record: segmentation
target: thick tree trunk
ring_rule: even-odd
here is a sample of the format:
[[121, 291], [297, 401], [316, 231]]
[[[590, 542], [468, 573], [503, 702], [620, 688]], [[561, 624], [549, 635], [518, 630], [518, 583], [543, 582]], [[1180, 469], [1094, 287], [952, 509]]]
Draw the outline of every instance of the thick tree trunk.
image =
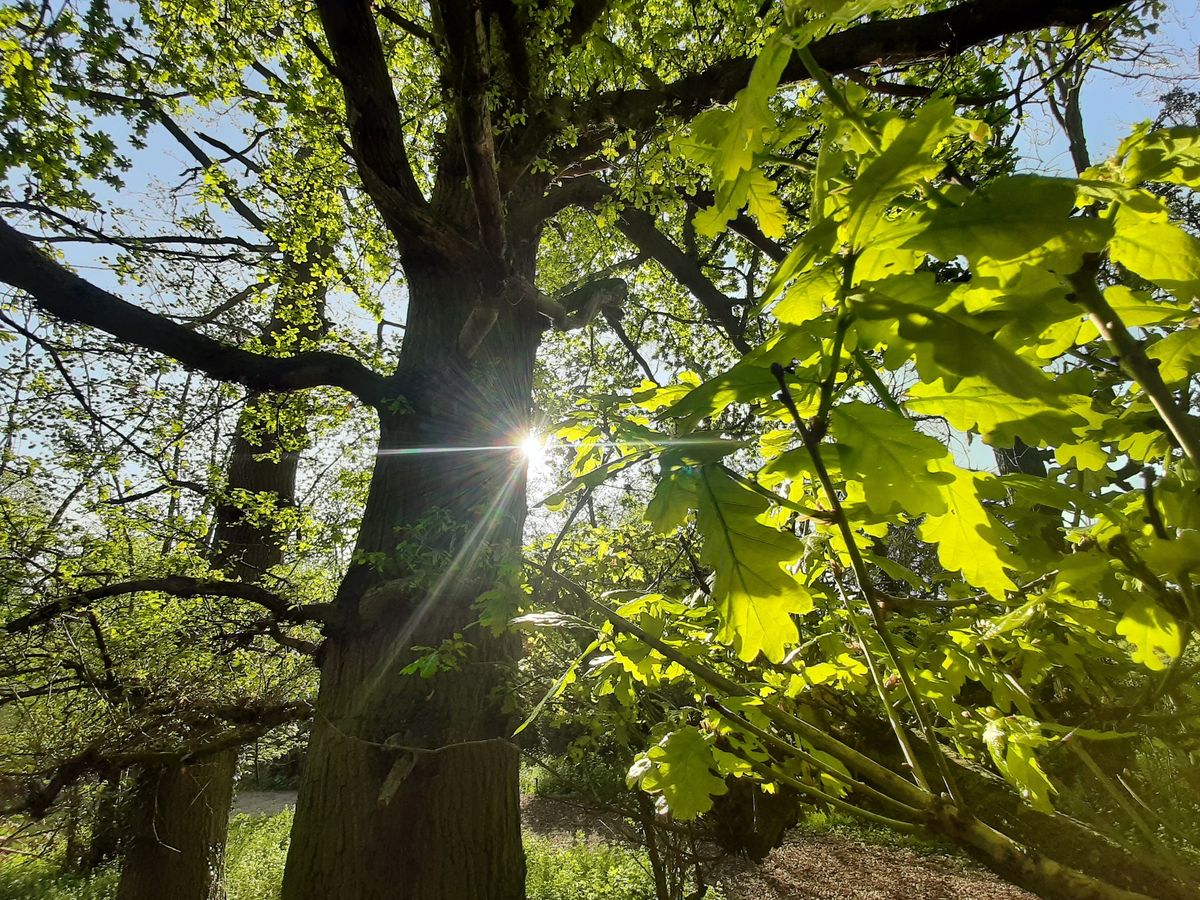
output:
[[223, 884], [224, 855], [237, 754], [231, 750], [215, 754], [187, 767], [149, 767], [138, 773], [134, 796], [134, 807], [117, 896], [119, 900], [221, 900], [225, 895]]
[[[482, 295], [480, 273], [426, 270], [408, 264], [410, 307], [393, 401], [380, 410], [381, 441], [355, 559], [337, 596], [339, 627], [325, 643], [319, 696], [284, 881], [285, 900], [464, 900], [519, 900], [524, 897], [524, 865], [518, 805], [518, 750], [509, 740], [513, 724], [506, 708], [506, 684], [518, 647], [514, 638], [480, 624], [481, 604], [496, 602], [499, 570], [517, 562], [525, 510], [525, 463], [514, 448], [530, 425], [533, 360], [540, 332], [536, 311]], [[470, 359], [458, 350], [465, 323], [474, 313], [476, 321], [495, 321]], [[441, 663], [418, 674], [404, 668], [436, 651]]]

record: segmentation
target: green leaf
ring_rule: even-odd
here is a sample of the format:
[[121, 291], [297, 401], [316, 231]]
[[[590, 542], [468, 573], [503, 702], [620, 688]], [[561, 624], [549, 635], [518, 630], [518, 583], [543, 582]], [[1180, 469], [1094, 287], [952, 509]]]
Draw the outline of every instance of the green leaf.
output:
[[1072, 443], [1060, 443], [1055, 448], [1055, 458], [1061, 465], [1069, 466], [1088, 471], [1103, 471], [1112, 460], [1112, 456], [1104, 448], [1100, 442], [1094, 441], [1079, 441]]
[[714, 236], [748, 202], [765, 233], [774, 237], [782, 236], [786, 216], [774, 193], [774, 186], [756, 166], [756, 155], [765, 148], [765, 136], [776, 124], [769, 103], [792, 52], [789, 43], [777, 34], [767, 40], [758, 55], [747, 86], [738, 92], [733, 109], [710, 110], [695, 119], [689, 138], [677, 142], [679, 149], [688, 156], [710, 166], [715, 190], [715, 205], [697, 214], [694, 223], [699, 233]]
[[665, 473], [659, 482], [645, 513], [645, 518], [658, 533], [670, 533], [685, 522], [688, 511], [696, 506], [696, 479], [695, 470], [691, 467], [682, 467], [675, 470]]
[[1117, 156], [1124, 159], [1123, 174], [1128, 182], [1134, 184], [1146, 181], [1164, 182], [1200, 188], [1200, 127], [1175, 127], [1145, 133], [1140, 129], [1122, 143]]
[[690, 428], [701, 419], [719, 414], [731, 404], [758, 401], [772, 396], [780, 387], [771, 372], [771, 365], [774, 361], [786, 366], [797, 358], [806, 358], [814, 353], [820, 344], [813, 336], [795, 329], [786, 329], [747, 354], [732, 368], [697, 387], [662, 413], [664, 417], [682, 419], [681, 428]]
[[1129, 205], [1121, 205], [1114, 218], [1115, 233], [1109, 244], [1109, 253], [1112, 260], [1169, 291], [1183, 301], [1200, 297], [1200, 241], [1167, 220], [1165, 210], [1148, 214], [1134, 211]]
[[840, 265], [828, 265], [815, 268], [807, 272], [795, 281], [788, 289], [784, 297], [771, 312], [779, 322], [790, 324], [803, 324], [820, 316], [824, 309], [825, 301], [836, 295], [842, 284], [843, 275]]
[[698, 505], [697, 524], [704, 539], [701, 557], [714, 570], [713, 597], [721, 625], [717, 638], [733, 646], [742, 660], [751, 661], [761, 652], [774, 661], [782, 660], [788, 646], [795, 644], [799, 636], [791, 614], [809, 612], [813, 602], [808, 590], [783, 568], [799, 558], [803, 548], [793, 534], [787, 534], [758, 520], [771, 506], [763, 496], [742, 486], [717, 466], [705, 466], [700, 469], [697, 490]]
[[1033, 721], [1023, 716], [1009, 716], [990, 720], [984, 732], [984, 741], [997, 768], [1035, 810], [1051, 815], [1055, 811], [1050, 798], [1055, 789], [1034, 755], [1033, 747], [1046, 744], [1048, 740], [1040, 734], [1040, 727]]
[[879, 293], [872, 293], [872, 300], [856, 302], [854, 308], [858, 315], [867, 320], [894, 321], [900, 337], [915, 344], [917, 370], [926, 382], [949, 374], [963, 377], [978, 376], [1017, 398], [1040, 398], [1050, 405], [1061, 406], [1055, 385], [1046, 374], [992, 339], [947, 314], [890, 299]]
[[938, 440], [915, 430], [912, 422], [895, 413], [859, 402], [853, 402], [834, 408], [832, 419], [833, 429], [838, 441], [838, 454], [843, 476], [860, 480], [868, 508], [877, 513], [886, 514], [898, 509], [913, 515], [945, 512], [946, 506], [938, 487], [954, 479], [946, 473], [929, 471], [930, 461], [949, 459], [948, 451]]
[[1115, 285], [1105, 289], [1103, 293], [1106, 300], [1127, 327], [1140, 327], [1182, 322], [1192, 317], [1194, 313], [1187, 305], [1155, 301], [1148, 292], [1133, 290], [1125, 285]]
[[778, 239], [783, 237], [788, 219], [786, 211], [782, 203], [775, 194], [776, 183], [768, 179], [756, 168], [751, 172], [746, 192], [747, 208], [750, 214], [755, 217], [763, 234], [770, 238]]
[[635, 762], [626, 777], [629, 785], [637, 784], [647, 793], [660, 793], [667, 808], [676, 819], [689, 820], [712, 809], [712, 797], [726, 794], [727, 788], [724, 779], [714, 773], [717, 766], [711, 747], [703, 734], [697, 729], [688, 727], [670, 733]]
[[777, 297], [786, 284], [797, 275], [804, 272], [816, 262], [831, 255], [837, 240], [838, 228], [837, 223], [830, 219], [823, 219], [805, 233], [779, 265], [764, 290], [763, 297], [752, 312], [758, 312]]
[[1096, 220], [1071, 217], [1076, 201], [1076, 186], [1074, 180], [1031, 175], [1016, 175], [996, 180], [972, 194], [960, 207], [935, 209], [914, 226], [918, 231], [906, 239], [904, 246], [923, 250], [943, 260], [966, 256], [977, 274], [995, 274], [1009, 280], [1017, 270], [1004, 264], [1022, 260], [1024, 265], [1036, 264], [1064, 275], [1077, 270], [1084, 254], [1102, 249], [1109, 226]]
[[854, 251], [860, 250], [880, 225], [885, 211], [899, 195], [913, 192], [918, 182], [937, 174], [944, 165], [932, 156], [938, 145], [951, 131], [955, 123], [954, 106], [950, 100], [942, 99], [924, 104], [915, 117], [906, 124], [880, 155], [859, 171], [847, 198], [849, 214], [844, 226], [847, 242]]
[[1191, 328], [1178, 331], [1148, 346], [1145, 352], [1151, 358], [1159, 361], [1159, 372], [1165, 382], [1171, 384], [1184, 381], [1194, 374], [1200, 371], [1200, 328]]
[[1147, 538], [1144, 546], [1139, 547], [1139, 554], [1154, 572], [1176, 579], [1186, 574], [1200, 569], [1200, 531], [1185, 529], [1177, 532], [1172, 538], [1164, 539], [1153, 536]]
[[1165, 669], [1169, 660], [1178, 657], [1182, 650], [1182, 632], [1176, 620], [1149, 597], [1141, 597], [1127, 609], [1117, 625], [1117, 632], [1134, 645], [1133, 660], [1152, 670], [1159, 671]]
[[1006, 543], [1011, 537], [1006, 527], [992, 516], [982, 505], [978, 486], [985, 477], [943, 462], [938, 468], [953, 475], [953, 481], [938, 487], [948, 510], [944, 514], [927, 516], [917, 530], [921, 540], [936, 545], [939, 561], [948, 569], [961, 572], [968, 583], [998, 598], [1004, 597], [1006, 591], [1014, 589], [1015, 585], [1005, 571], [1005, 567], [1015, 567], [1017, 563], [1012, 557]]
[[1075, 440], [1074, 429], [1084, 427], [1088, 421], [1072, 408], [1089, 409], [1091, 400], [1080, 395], [1067, 395], [1060, 398], [1067, 408], [1055, 408], [1038, 399], [1015, 397], [984, 378], [968, 377], [962, 379], [951, 391], [941, 378], [928, 384], [919, 383], [911, 387], [906, 405], [913, 413], [943, 417], [955, 428], [965, 432], [978, 431], [990, 445], [1010, 448], [1018, 437], [1033, 447], [1043, 441], [1052, 445]]
[[644, 451], [625, 455], [592, 468], [585, 473], [572, 479], [534, 506], [544, 506], [552, 510], [560, 508], [570, 494], [587, 487], [593, 488], [603, 483], [620, 471], [646, 458], [647, 452]]

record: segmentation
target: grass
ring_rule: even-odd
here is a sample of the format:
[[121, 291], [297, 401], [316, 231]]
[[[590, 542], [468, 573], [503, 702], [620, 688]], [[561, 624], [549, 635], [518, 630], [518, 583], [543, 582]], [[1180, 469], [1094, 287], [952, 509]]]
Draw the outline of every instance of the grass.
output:
[[525, 840], [528, 867], [527, 886], [528, 900], [641, 900], [654, 900], [655, 896], [648, 865], [643, 854], [621, 847], [586, 842], [580, 835], [571, 843], [564, 845], [551, 839], [527, 834]]
[[231, 818], [226, 868], [228, 900], [271, 900], [279, 896], [293, 815], [293, 811], [288, 809], [273, 816], [252, 816], [240, 814]]
[[14, 855], [0, 855], [0, 900], [109, 900], [116, 895], [116, 872], [102, 872], [90, 878], [84, 878], [59, 872], [57, 863], [48, 859], [24, 858]]
[[[644, 853], [631, 848], [584, 839], [583, 834], [566, 841], [526, 833], [528, 900], [654, 900], [653, 883]], [[227, 886], [229, 900], [276, 900], [279, 894], [292, 819], [291, 809], [272, 816], [237, 815], [231, 820], [227, 860]], [[0, 900], [114, 900], [118, 874], [110, 869], [85, 878], [60, 872], [57, 860], [0, 854]], [[931, 841], [875, 828], [864, 828], [860, 821], [844, 815], [812, 811], [799, 826], [809, 834], [837, 834], [868, 843], [886, 846], [901, 846], [921, 852], [945, 852], [946, 846]]]
[[[528, 900], [654, 900], [653, 885], [644, 855], [630, 849], [576, 840], [567, 844], [528, 834], [525, 840], [528, 870]], [[227, 862], [227, 885], [229, 900], [275, 900], [279, 895], [293, 811], [287, 810], [274, 816], [236, 816], [231, 820]], [[88, 878], [60, 873], [57, 861], [0, 854], [0, 900], [113, 900], [116, 894], [117, 872], [105, 870]]]

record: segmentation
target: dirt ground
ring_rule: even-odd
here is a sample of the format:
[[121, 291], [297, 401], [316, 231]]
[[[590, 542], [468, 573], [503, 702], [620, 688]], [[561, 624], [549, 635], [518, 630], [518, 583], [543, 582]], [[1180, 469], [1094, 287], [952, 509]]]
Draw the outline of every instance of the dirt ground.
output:
[[[760, 863], [730, 857], [721, 866], [721, 887], [730, 900], [1031, 900], [1035, 896], [1008, 884], [962, 857], [912, 848], [869, 844], [838, 833], [814, 834], [796, 833]], [[599, 815], [573, 802], [528, 796], [522, 800], [522, 813], [526, 828], [538, 834], [570, 840], [580, 833], [596, 840], [621, 840], [622, 822]], [[253, 815], [275, 814], [296, 803], [294, 792], [241, 791], [233, 810]]]

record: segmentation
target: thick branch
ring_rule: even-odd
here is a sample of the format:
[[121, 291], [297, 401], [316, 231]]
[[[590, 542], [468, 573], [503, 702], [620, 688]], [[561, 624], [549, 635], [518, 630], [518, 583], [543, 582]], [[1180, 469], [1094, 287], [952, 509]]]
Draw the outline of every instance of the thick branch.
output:
[[[1098, 13], [1126, 5], [1124, 0], [978, 0], [908, 18], [872, 20], [824, 37], [811, 45], [812, 54], [825, 71], [836, 74], [875, 65], [895, 66], [920, 60], [951, 56], [1005, 35], [1055, 26], [1071, 26], [1085, 23]], [[659, 90], [623, 90], [598, 94], [575, 109], [573, 120], [586, 126], [609, 122], [640, 132], [653, 128], [664, 114], [687, 119], [712, 105], [729, 102], [748, 81], [754, 62], [753, 57], [722, 61], [701, 72], [688, 75]], [[799, 60], [795, 58], [782, 75], [784, 84], [808, 80], [808, 72]]]
[[406, 151], [401, 114], [378, 30], [372, 14], [372, 5], [366, 0], [318, 0], [317, 8], [345, 96], [348, 124], [354, 149], [362, 164], [371, 170], [373, 176], [388, 184], [405, 202], [420, 206], [424, 205], [424, 200], [412, 171]]
[[709, 315], [725, 332], [733, 346], [743, 353], [750, 352], [751, 346], [745, 338], [742, 324], [736, 316], [730, 299], [708, 279], [698, 263], [658, 230], [653, 216], [641, 210], [627, 206], [620, 212], [617, 224], [622, 233], [644, 253], [662, 265], [670, 274], [693, 294]]
[[603, 311], [606, 316], [616, 316], [619, 320], [622, 305], [628, 294], [628, 286], [624, 279], [613, 277], [594, 280], [583, 285], [557, 300], [541, 295], [537, 299], [539, 311], [551, 318], [555, 328], [561, 331], [573, 330], [584, 327], [592, 321], [597, 313]]
[[492, 127], [487, 95], [490, 77], [487, 53], [488, 41], [478, 0], [443, 0], [435, 6], [439, 13], [449, 56], [448, 71], [452, 73], [452, 85], [455, 92], [455, 110], [462, 139], [462, 147], [471, 191], [477, 212], [481, 239], [485, 250], [497, 261], [504, 256], [504, 208], [498, 178]]
[[24, 813], [36, 818], [44, 816], [61, 792], [66, 788], [92, 773], [119, 772], [134, 765], [187, 765], [224, 750], [241, 747], [283, 724], [312, 718], [311, 704], [299, 702], [253, 709], [253, 714], [241, 719], [246, 722], [214, 737], [208, 737], [166, 750], [151, 750], [104, 752], [95, 744], [57, 766], [53, 774], [46, 782], [33, 785], [23, 798], [0, 807], [0, 815]]
[[131, 345], [162, 354], [216, 379], [266, 391], [291, 391], [327, 385], [341, 387], [373, 405], [383, 397], [384, 379], [352, 358], [325, 351], [309, 351], [285, 358], [263, 356], [221, 343], [161, 316], [129, 303], [79, 277], [50, 258], [9, 225], [0, 220], [0, 280], [30, 294], [39, 310], [66, 321], [93, 326]]
[[401, 113], [382, 43], [369, 0], [319, 0], [317, 5], [327, 41], [333, 55], [334, 73], [342, 85], [352, 146], [362, 182], [403, 251], [422, 250], [440, 255], [446, 261], [466, 260], [474, 249], [460, 234], [431, 218], [426, 200], [416, 180], [406, 150]]
[[[751, 349], [744, 337], [744, 328], [735, 314], [731, 300], [709, 280], [696, 260], [690, 257], [659, 230], [653, 215], [627, 205], [620, 212], [617, 223], [619, 230], [647, 257], [655, 260], [696, 297], [708, 314], [725, 332], [734, 346], [743, 354]], [[525, 223], [540, 222], [568, 206], [592, 207], [611, 192], [608, 186], [593, 176], [579, 176], [568, 181], [520, 210], [516, 221]]]
[[408, 34], [421, 40], [432, 46], [436, 45], [436, 40], [433, 34], [422, 25], [405, 16], [397, 10], [387, 5], [377, 5], [376, 10], [380, 16], [395, 25]]
[[201, 579], [188, 576], [167, 576], [121, 582], [92, 589], [55, 600], [9, 622], [3, 628], [9, 633], [23, 633], [64, 613], [86, 608], [99, 601], [117, 596], [147, 592], [165, 593], [182, 598], [205, 596], [239, 599], [264, 607], [281, 620], [292, 622], [328, 621], [332, 607], [326, 604], [293, 604], [285, 598], [260, 586], [248, 582]]

